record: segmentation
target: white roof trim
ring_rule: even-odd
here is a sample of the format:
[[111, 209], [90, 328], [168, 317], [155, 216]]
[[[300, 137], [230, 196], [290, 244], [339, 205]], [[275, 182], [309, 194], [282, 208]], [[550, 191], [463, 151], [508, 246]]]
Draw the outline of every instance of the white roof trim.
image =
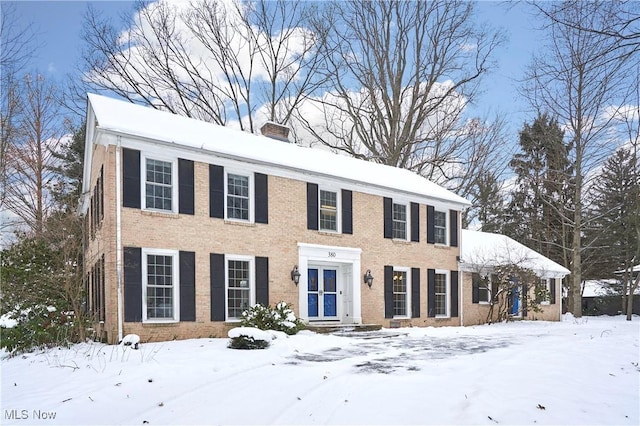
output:
[[474, 231], [464, 229], [461, 234], [461, 254], [460, 269], [469, 272], [489, 273], [495, 267], [504, 265], [513, 264], [533, 270], [539, 276], [543, 278], [562, 278], [571, 272], [552, 260], [514, 240], [507, 236], [493, 233]]

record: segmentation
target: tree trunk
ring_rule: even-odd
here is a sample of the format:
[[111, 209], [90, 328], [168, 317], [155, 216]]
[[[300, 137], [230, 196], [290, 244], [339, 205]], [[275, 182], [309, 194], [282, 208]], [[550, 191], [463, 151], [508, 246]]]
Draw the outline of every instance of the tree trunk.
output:
[[640, 271], [633, 282], [629, 280], [629, 293], [627, 299], [626, 320], [631, 322], [633, 313], [633, 303], [635, 290], [637, 289], [640, 284]]

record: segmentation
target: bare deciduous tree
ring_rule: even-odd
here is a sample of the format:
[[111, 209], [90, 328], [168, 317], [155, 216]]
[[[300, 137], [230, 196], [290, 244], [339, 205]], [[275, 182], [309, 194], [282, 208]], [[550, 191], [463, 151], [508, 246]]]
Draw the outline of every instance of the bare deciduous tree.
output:
[[20, 95], [16, 98], [21, 112], [20, 120], [16, 124], [12, 138], [7, 146], [6, 159], [6, 179], [4, 207], [18, 217], [32, 231], [39, 235], [43, 232], [44, 222], [55, 206], [51, 192], [59, 177], [55, 170], [57, 161], [53, 153], [57, 150], [62, 138], [59, 117], [60, 106], [56, 87], [37, 74], [26, 74], [18, 88]]
[[122, 33], [109, 23], [100, 19], [98, 10], [89, 9], [86, 17], [83, 36], [87, 46], [84, 53], [85, 84], [82, 89], [110, 91], [133, 102], [141, 103], [182, 115], [223, 125], [232, 124], [251, 133], [257, 131], [255, 119], [286, 122], [305, 94], [313, 91], [319, 83], [314, 72], [319, 63], [316, 51], [323, 40], [323, 34], [312, 33], [304, 26], [314, 5], [310, 3], [278, 1], [236, 2], [221, 2], [213, 0], [198, 0], [187, 3], [171, 3], [164, 1], [137, 4], [135, 19], [127, 21], [128, 29]]
[[[480, 79], [492, 66], [491, 57], [494, 50], [503, 41], [500, 33], [474, 27], [473, 3], [460, 1], [406, 2], [401, 1], [334, 2], [318, 19], [332, 28], [322, 53], [329, 82], [328, 93], [315, 97], [299, 111], [299, 124], [318, 142], [330, 148], [359, 158], [413, 170], [435, 181], [448, 181], [467, 150], [477, 148], [470, 140], [479, 135], [472, 132], [474, 123], [462, 120], [463, 107], [474, 100]], [[475, 153], [467, 152], [470, 159]]]
[[28, 60], [34, 53], [37, 47], [34, 40], [34, 33], [28, 28], [19, 29], [16, 25], [16, 17], [15, 5], [3, 4], [0, 13], [0, 84], [1, 88], [0, 95], [0, 207], [4, 206], [6, 174], [6, 163], [8, 146], [12, 143], [19, 118], [21, 114], [18, 85], [20, 84], [18, 76], [24, 69]]
[[540, 55], [535, 57], [527, 73], [527, 82], [523, 91], [535, 110], [551, 114], [564, 126], [573, 148], [571, 162], [573, 167], [572, 210], [568, 216], [561, 211], [556, 212], [573, 233], [570, 264], [571, 276], [569, 286], [569, 310], [577, 317], [582, 316], [581, 290], [583, 255], [582, 235], [586, 224], [583, 220], [583, 198], [589, 172], [603, 160], [611, 150], [607, 145], [610, 141], [608, 132], [612, 127], [616, 107], [623, 104], [629, 88], [633, 60], [637, 61], [636, 52], [633, 47], [625, 46], [623, 40], [598, 32], [588, 31], [583, 28], [601, 28], [607, 26], [603, 19], [610, 15], [602, 13], [603, 2], [570, 2], [544, 4], [544, 16], [548, 18], [548, 24], [545, 29], [549, 38], [547, 49]]

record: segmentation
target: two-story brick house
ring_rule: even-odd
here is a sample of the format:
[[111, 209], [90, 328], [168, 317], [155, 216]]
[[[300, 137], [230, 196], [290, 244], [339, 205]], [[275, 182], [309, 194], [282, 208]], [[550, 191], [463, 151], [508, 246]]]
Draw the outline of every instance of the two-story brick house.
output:
[[221, 336], [236, 323], [243, 310], [254, 303], [291, 302], [298, 316], [312, 324], [395, 324], [420, 326], [435, 325], [459, 325], [460, 284], [457, 260], [460, 254], [460, 211], [470, 204], [465, 199], [409, 171], [286, 142], [286, 129], [269, 122], [262, 131], [275, 137], [260, 136], [92, 94], [88, 101], [82, 208], [87, 228], [85, 259], [88, 309], [97, 316], [100, 336], [114, 342], [124, 334], [137, 333], [145, 340]]

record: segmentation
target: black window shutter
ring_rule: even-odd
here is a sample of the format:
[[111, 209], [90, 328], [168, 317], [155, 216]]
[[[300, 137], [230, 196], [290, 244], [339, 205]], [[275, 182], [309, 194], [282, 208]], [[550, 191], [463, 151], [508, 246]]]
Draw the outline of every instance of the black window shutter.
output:
[[435, 244], [435, 225], [434, 218], [435, 210], [434, 206], [427, 205], [427, 243], [431, 244]]
[[522, 286], [522, 296], [521, 294], [522, 300], [522, 312], [523, 316], [527, 316], [527, 309], [528, 291], [528, 287], [525, 283]]
[[210, 217], [219, 218], [224, 218], [224, 168], [221, 166], [213, 165], [209, 165], [209, 201]]
[[494, 302], [498, 301], [497, 300], [498, 292], [499, 291], [498, 284], [498, 277], [496, 274], [492, 274], [491, 277], [491, 297]]
[[194, 213], [194, 162], [190, 160], [178, 159], [178, 167], [179, 207], [179, 213], [193, 215]]
[[318, 185], [311, 183], [307, 183], [307, 229], [312, 230], [319, 230], [318, 209]]
[[427, 269], [427, 299], [428, 317], [435, 317], [435, 269]]
[[450, 274], [451, 303], [451, 317], [458, 317], [458, 304], [459, 282], [459, 271], [451, 271]]
[[385, 318], [393, 318], [394, 309], [393, 302], [393, 266], [386, 265], [384, 268], [384, 300]]
[[180, 321], [195, 321], [196, 319], [195, 309], [196, 305], [195, 296], [195, 252], [179, 251], [179, 270], [180, 276], [179, 280], [180, 286]]
[[392, 238], [393, 234], [393, 220], [392, 216], [393, 202], [391, 198], [384, 197], [383, 201], [384, 215], [384, 238]]
[[419, 214], [419, 204], [411, 202], [410, 206], [411, 212], [411, 241], [416, 242], [420, 242], [420, 229], [419, 225], [420, 221]]
[[131, 149], [123, 148], [123, 207], [140, 208], [141, 206], [141, 199], [140, 190], [141, 186], [140, 159], [140, 151]]
[[268, 224], [268, 179], [266, 174], [256, 173], [254, 174], [255, 200], [255, 223]]
[[342, 210], [342, 234], [353, 234], [352, 194], [352, 191], [343, 189], [341, 192]]
[[556, 280], [557, 279], [554, 278], [550, 279], [550, 304], [556, 304]]
[[269, 306], [269, 257], [255, 257], [256, 275], [256, 302], [264, 306]]
[[411, 281], [412, 285], [411, 300], [412, 318], [420, 318], [420, 268], [411, 268]]
[[479, 273], [472, 273], [472, 303], [479, 303], [479, 290], [481, 279], [482, 279]]
[[125, 322], [142, 322], [142, 253], [141, 248], [133, 247], [124, 247], [124, 310]]
[[211, 321], [224, 321], [226, 317], [225, 314], [226, 299], [225, 294], [225, 256], [222, 254], [212, 254], [210, 256], [210, 285], [211, 307]]
[[449, 214], [450, 222], [450, 246], [454, 247], [458, 247], [458, 212], [455, 210], [450, 210], [450, 216]]
[[100, 172], [99, 183], [99, 217], [101, 221], [104, 217], [104, 166], [101, 166]]

